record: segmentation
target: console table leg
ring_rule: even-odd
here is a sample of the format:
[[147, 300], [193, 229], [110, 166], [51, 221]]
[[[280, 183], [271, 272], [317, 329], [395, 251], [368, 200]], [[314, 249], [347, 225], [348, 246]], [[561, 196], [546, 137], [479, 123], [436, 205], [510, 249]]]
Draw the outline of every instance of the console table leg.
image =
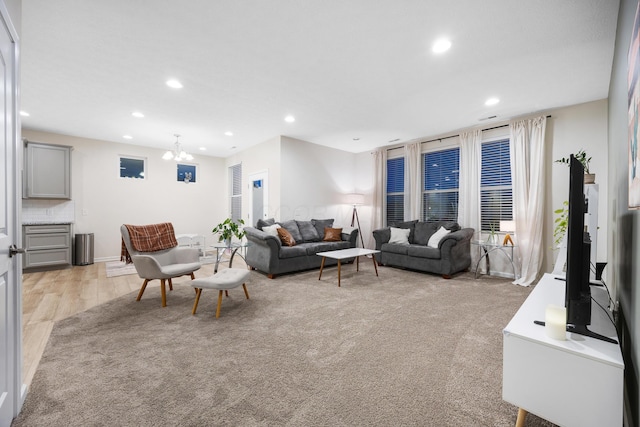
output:
[[319, 280], [321, 280], [322, 273], [325, 262], [326, 257], [322, 257], [321, 263], [319, 276]]
[[521, 408], [519, 408], [516, 422], [516, 427], [524, 427], [527, 414], [528, 414], [527, 411]]

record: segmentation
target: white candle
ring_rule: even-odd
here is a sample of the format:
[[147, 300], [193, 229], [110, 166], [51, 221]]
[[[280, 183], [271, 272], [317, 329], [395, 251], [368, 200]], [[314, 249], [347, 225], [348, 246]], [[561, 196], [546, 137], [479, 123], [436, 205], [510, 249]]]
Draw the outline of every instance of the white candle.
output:
[[546, 335], [553, 339], [562, 340], [566, 340], [566, 309], [567, 308], [551, 304], [546, 307], [545, 314], [545, 329]]

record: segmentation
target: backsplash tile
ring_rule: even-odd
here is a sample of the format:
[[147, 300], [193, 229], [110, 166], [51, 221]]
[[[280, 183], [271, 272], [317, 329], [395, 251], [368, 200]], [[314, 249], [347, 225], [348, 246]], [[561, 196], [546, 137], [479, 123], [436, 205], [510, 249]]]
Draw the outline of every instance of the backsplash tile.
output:
[[64, 200], [49, 200], [23, 199], [22, 220], [22, 224], [73, 223], [75, 220], [75, 205], [74, 201]]

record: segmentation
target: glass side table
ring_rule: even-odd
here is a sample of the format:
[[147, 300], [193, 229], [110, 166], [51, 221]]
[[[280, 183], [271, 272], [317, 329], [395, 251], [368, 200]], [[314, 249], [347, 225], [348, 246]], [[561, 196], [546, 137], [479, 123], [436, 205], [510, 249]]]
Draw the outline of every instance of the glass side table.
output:
[[[229, 264], [229, 268], [233, 267], [232, 266], [233, 260], [236, 254], [244, 260], [246, 261], [244, 257], [244, 252], [249, 245], [250, 247], [250, 242], [233, 242], [229, 247], [225, 242], [221, 242], [211, 245], [210, 247], [216, 250], [214, 272], [214, 274], [217, 273], [219, 265], [223, 258], [225, 253], [230, 253]], [[237, 252], [241, 249], [240, 253]]]
[[503, 253], [511, 265], [513, 271], [514, 279], [518, 279], [519, 275], [516, 269], [514, 261], [514, 249], [518, 246], [510, 245], [505, 245], [498, 243], [491, 243], [484, 240], [472, 240], [471, 244], [477, 247], [480, 255], [475, 268], [475, 278], [478, 278], [479, 266], [483, 259], [485, 260], [486, 270], [486, 274], [490, 276], [490, 259], [489, 255], [494, 252], [499, 252]]

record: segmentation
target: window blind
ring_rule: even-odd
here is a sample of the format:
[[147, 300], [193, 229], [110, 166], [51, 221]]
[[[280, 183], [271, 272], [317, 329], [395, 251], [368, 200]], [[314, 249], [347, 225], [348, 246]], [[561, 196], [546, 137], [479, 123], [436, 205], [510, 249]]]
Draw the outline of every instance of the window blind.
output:
[[229, 167], [230, 183], [230, 205], [231, 219], [235, 221], [241, 219], [242, 215], [242, 164], [237, 164]]
[[482, 143], [481, 178], [481, 230], [486, 231], [492, 230], [499, 231], [499, 221], [513, 220], [512, 184], [511, 175], [509, 143], [509, 139]]
[[396, 222], [402, 222], [404, 219], [404, 184], [405, 166], [404, 157], [387, 159], [387, 172], [386, 195], [386, 211], [387, 225]]
[[425, 221], [434, 221], [438, 220], [456, 221], [458, 212], [459, 164], [460, 151], [458, 147], [444, 150], [429, 152], [423, 154], [423, 195], [422, 218]]

